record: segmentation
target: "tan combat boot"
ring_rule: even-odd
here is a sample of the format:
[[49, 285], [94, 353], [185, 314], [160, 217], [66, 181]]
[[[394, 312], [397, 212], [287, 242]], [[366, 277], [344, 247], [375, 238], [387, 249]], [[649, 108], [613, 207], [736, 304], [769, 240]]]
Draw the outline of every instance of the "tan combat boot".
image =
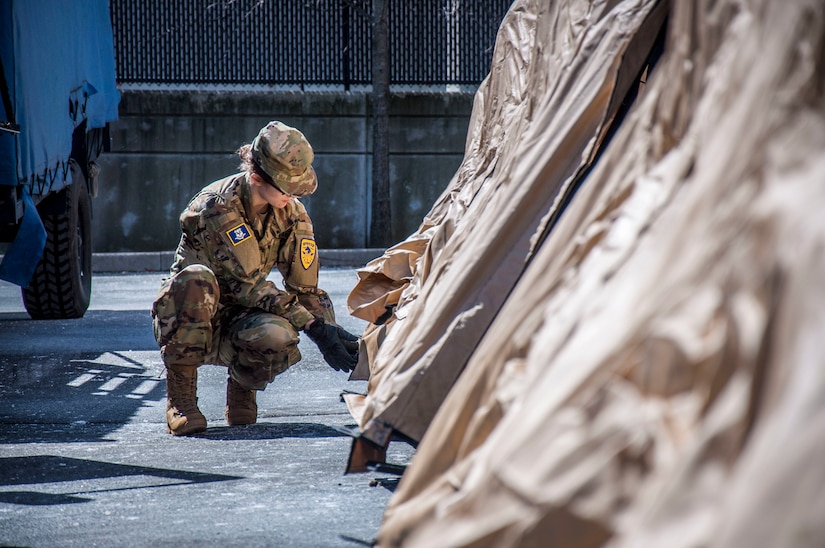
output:
[[226, 407], [225, 414], [228, 426], [255, 424], [257, 419], [257, 412], [256, 395], [254, 390], [247, 390], [242, 387], [235, 381], [230, 376], [227, 380], [226, 399]]
[[166, 416], [168, 432], [176, 436], [187, 435], [205, 431], [207, 427], [207, 423], [205, 417], [197, 407], [197, 366], [167, 366], [167, 403]]

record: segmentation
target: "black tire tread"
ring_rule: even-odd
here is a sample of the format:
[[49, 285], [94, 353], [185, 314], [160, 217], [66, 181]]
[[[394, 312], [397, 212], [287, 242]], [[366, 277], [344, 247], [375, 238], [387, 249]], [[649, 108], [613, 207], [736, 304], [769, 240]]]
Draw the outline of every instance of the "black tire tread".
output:
[[[88, 281], [82, 280], [77, 266], [79, 249], [75, 241], [77, 232], [77, 223], [82, 222], [80, 212], [72, 209], [82, 207], [89, 208], [89, 203], [80, 204], [84, 200], [88, 203], [88, 194], [85, 188], [85, 182], [81, 179], [65, 191], [70, 193], [67, 212], [57, 215], [43, 215], [42, 219], [46, 232], [46, 242], [42, 257], [27, 288], [22, 290], [24, 305], [32, 319], [60, 319], [81, 318], [89, 306]], [[91, 245], [90, 241], [83, 245]], [[92, 275], [87, 272], [85, 276]]]

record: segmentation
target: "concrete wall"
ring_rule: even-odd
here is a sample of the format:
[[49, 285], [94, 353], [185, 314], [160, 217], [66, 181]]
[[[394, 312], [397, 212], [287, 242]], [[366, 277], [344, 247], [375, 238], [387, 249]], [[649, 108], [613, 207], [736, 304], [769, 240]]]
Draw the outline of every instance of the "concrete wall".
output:
[[[174, 250], [179, 238], [178, 216], [193, 194], [210, 182], [235, 172], [239, 161], [234, 152], [240, 145], [249, 142], [268, 121], [277, 119], [301, 129], [317, 151], [315, 165], [319, 178], [319, 190], [304, 201], [315, 223], [319, 248], [347, 249], [368, 247], [372, 139], [368, 93], [324, 92], [253, 92], [123, 91], [119, 121], [112, 125], [112, 151], [101, 158], [100, 192], [93, 202], [94, 248], [95, 252], [138, 252]], [[390, 161], [393, 241], [400, 241], [416, 229], [426, 213], [453, 176], [462, 159], [473, 97], [470, 93], [394, 94], [391, 109]]]

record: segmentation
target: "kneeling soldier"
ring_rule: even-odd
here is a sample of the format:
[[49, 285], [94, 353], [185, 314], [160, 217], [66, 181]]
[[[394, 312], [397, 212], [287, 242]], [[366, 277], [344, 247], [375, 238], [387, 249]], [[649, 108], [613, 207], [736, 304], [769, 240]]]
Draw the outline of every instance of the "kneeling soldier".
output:
[[[182, 234], [169, 279], [164, 280], [152, 308], [154, 333], [167, 371], [167, 423], [170, 434], [187, 435], [206, 430], [206, 419], [197, 406], [197, 368], [209, 362], [228, 366], [225, 415], [228, 425], [255, 424], [257, 420], [256, 390], [262, 390], [279, 374], [300, 360], [298, 332], [303, 331], [317, 344], [327, 363], [337, 370], [352, 371], [357, 361], [358, 338], [336, 325], [333, 306], [327, 293], [318, 288], [318, 259], [311, 220], [298, 198], [315, 192], [318, 182], [312, 163], [315, 153], [301, 132], [280, 122], [271, 122], [261, 130], [253, 142], [238, 149], [241, 172], [209, 184], [194, 197], [180, 216]], [[266, 278], [275, 266], [282, 273], [285, 290], [281, 290]]]

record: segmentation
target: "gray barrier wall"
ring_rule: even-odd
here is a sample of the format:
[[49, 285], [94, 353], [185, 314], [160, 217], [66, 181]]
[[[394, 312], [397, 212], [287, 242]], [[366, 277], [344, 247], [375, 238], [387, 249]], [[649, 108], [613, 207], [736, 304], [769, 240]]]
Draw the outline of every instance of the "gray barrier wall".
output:
[[[315, 148], [319, 190], [304, 201], [314, 221], [319, 248], [348, 249], [368, 247], [372, 141], [369, 94], [346, 92], [243, 92], [123, 91], [118, 121], [111, 126], [112, 150], [101, 158], [100, 191], [93, 204], [93, 239], [95, 252], [139, 252], [173, 250], [179, 239], [178, 216], [193, 194], [206, 184], [236, 171], [238, 160], [234, 152], [241, 144], [250, 142], [265, 123], [277, 119], [301, 129]], [[473, 93], [413, 93], [393, 95], [391, 106], [390, 161], [393, 241], [400, 241], [413, 232], [453, 176], [462, 159], [473, 98]]]

